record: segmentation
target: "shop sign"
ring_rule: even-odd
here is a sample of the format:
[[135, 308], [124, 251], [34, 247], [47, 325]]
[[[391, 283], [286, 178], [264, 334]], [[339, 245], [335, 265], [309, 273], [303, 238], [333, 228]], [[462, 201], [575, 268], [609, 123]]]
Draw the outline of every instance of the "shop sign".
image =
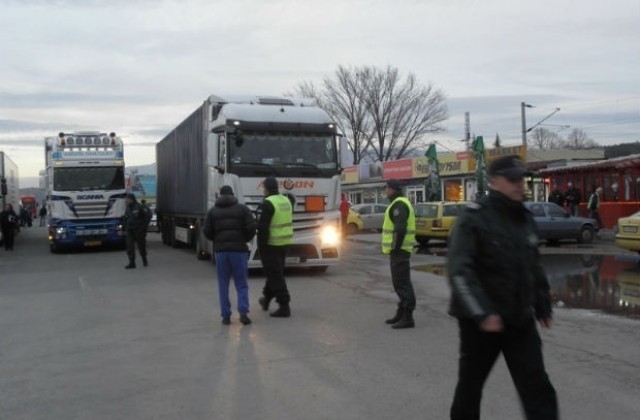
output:
[[345, 167], [342, 172], [341, 175], [341, 183], [344, 184], [357, 184], [359, 180], [358, 173], [358, 167], [354, 165], [354, 166]]
[[409, 179], [413, 177], [413, 172], [412, 167], [413, 159], [409, 158], [399, 160], [383, 162], [383, 174], [385, 180], [392, 179]]
[[[440, 176], [448, 176], [467, 173], [469, 172], [468, 154], [465, 152], [462, 153], [450, 153], [442, 154], [438, 155], [439, 166], [439, 170]], [[463, 160], [458, 158], [463, 157]]]
[[435, 170], [436, 168], [431, 165], [428, 158], [424, 157], [412, 158], [412, 177], [417, 178], [425, 178], [430, 176], [431, 174], [436, 172]]

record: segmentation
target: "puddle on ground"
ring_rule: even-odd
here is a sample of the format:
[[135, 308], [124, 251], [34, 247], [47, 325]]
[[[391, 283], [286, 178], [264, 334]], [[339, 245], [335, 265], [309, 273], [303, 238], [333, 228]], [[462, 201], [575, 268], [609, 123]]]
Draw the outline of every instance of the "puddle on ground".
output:
[[446, 242], [433, 244], [425, 245], [421, 245], [416, 248], [416, 254], [427, 255], [439, 256], [444, 257], [447, 255], [448, 248]]
[[[541, 261], [547, 275], [555, 305], [562, 307], [592, 309], [599, 310], [618, 315], [640, 318], [640, 258], [633, 256], [615, 256], [566, 254], [562, 255], [541, 255]], [[411, 267], [416, 270], [446, 277], [446, 268], [444, 264], [425, 264]]]

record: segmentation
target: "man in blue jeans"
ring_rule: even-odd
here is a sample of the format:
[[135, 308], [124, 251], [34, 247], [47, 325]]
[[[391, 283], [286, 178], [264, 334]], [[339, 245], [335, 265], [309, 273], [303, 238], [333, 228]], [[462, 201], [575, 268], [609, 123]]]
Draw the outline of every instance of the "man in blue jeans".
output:
[[251, 320], [248, 316], [249, 310], [248, 284], [247, 280], [248, 272], [248, 242], [252, 240], [255, 235], [257, 226], [255, 218], [248, 207], [238, 202], [230, 186], [222, 186], [214, 206], [209, 211], [206, 218], [204, 229], [204, 235], [212, 241], [218, 280], [219, 298], [223, 325], [229, 325], [231, 321], [231, 305], [229, 297], [229, 287], [230, 277], [233, 276], [238, 302], [237, 308], [240, 315], [240, 322], [245, 325], [251, 324]]

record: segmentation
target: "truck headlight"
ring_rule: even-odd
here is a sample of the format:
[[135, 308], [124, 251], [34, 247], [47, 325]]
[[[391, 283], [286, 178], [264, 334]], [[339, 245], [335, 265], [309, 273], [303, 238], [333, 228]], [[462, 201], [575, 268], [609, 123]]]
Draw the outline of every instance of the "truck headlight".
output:
[[66, 239], [67, 235], [67, 228], [63, 227], [59, 227], [55, 229], [55, 235], [57, 239]]
[[335, 246], [338, 245], [340, 236], [337, 229], [334, 225], [329, 226], [325, 226], [322, 230], [320, 235], [321, 239], [323, 245]]

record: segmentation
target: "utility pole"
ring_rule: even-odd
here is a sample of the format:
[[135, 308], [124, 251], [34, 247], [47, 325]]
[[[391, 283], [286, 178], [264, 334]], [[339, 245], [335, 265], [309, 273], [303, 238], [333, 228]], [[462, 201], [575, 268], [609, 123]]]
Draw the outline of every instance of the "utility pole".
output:
[[526, 122], [525, 111], [525, 107], [532, 107], [532, 106], [525, 103], [526, 102], [521, 102], [521, 113], [522, 135], [522, 144], [526, 149], [527, 143], [527, 135]]
[[465, 136], [466, 150], [470, 150], [470, 114], [469, 112], [465, 112]]

